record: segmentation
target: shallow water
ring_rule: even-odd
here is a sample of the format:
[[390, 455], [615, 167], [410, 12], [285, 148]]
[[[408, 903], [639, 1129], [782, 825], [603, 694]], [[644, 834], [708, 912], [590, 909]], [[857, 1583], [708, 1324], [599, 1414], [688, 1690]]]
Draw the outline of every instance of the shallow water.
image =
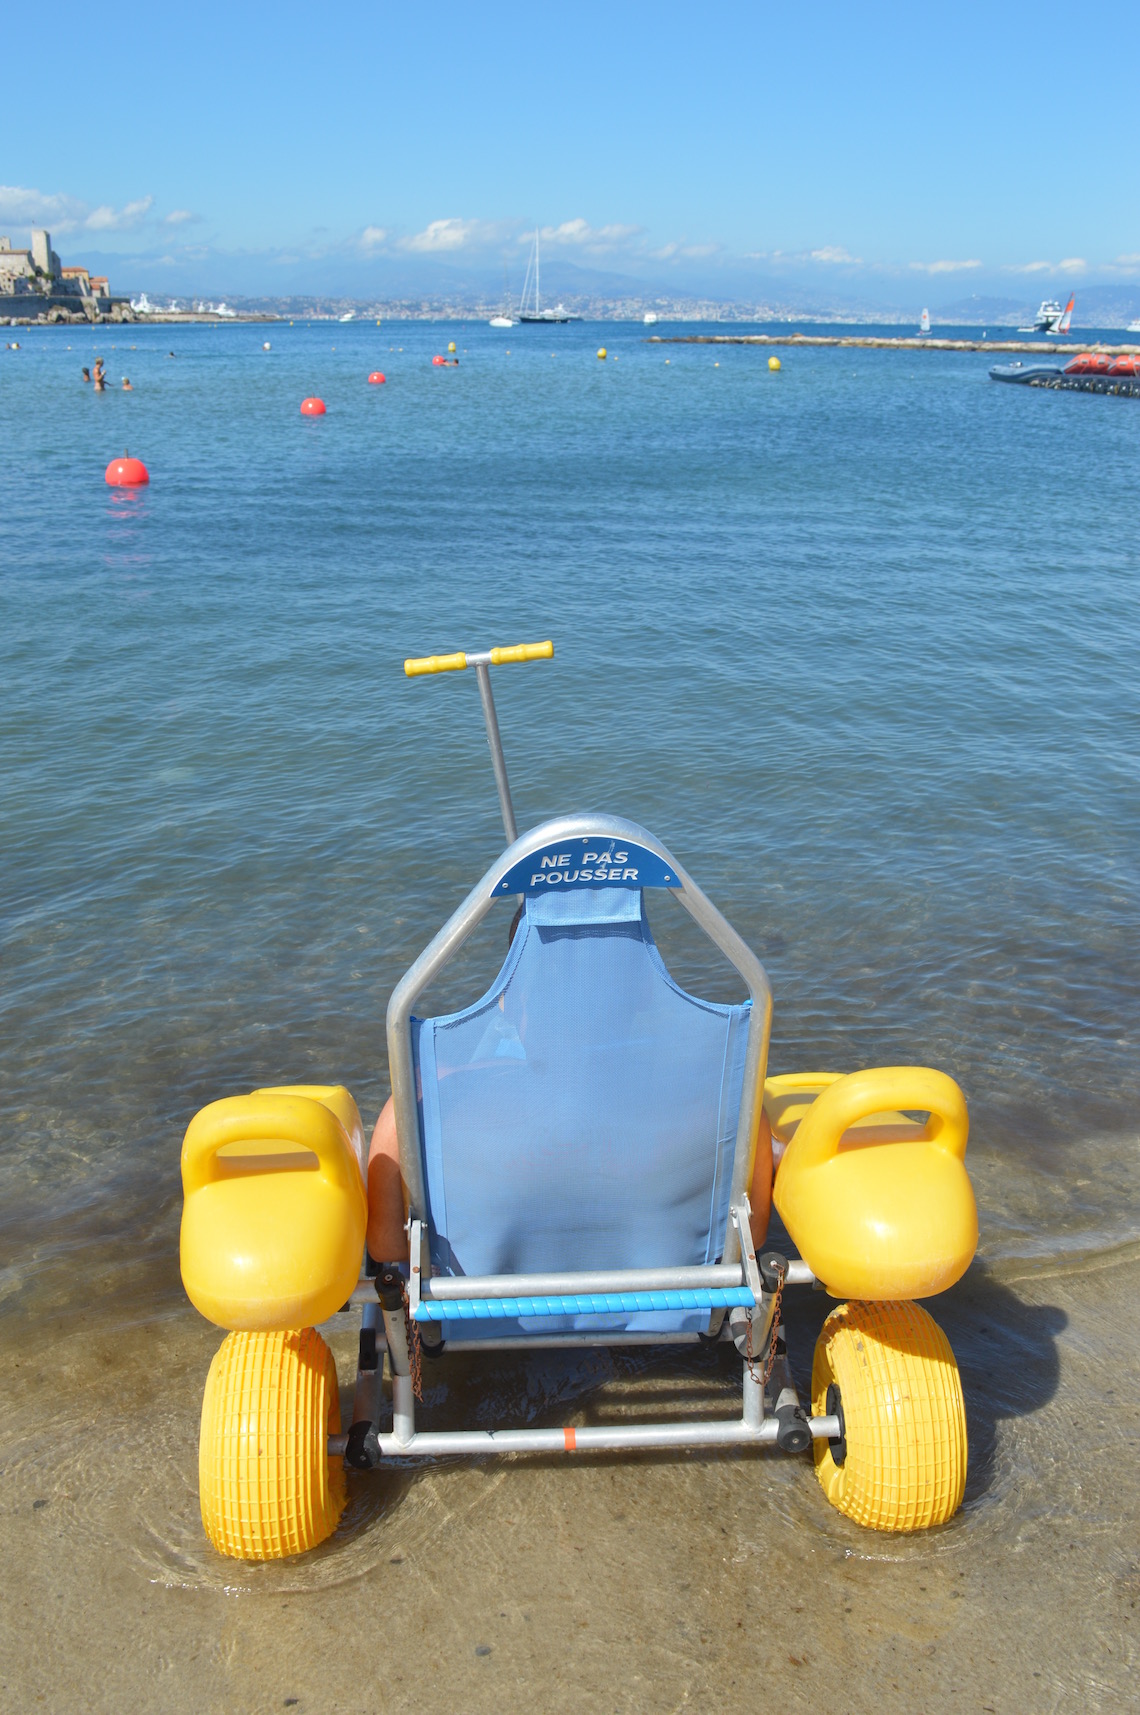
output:
[[[755, 350], [647, 346], [636, 328], [583, 329], [392, 327], [195, 328], [22, 332], [20, 353], [0, 353], [0, 689], [3, 958], [0, 1165], [0, 1538], [12, 1600], [55, 1605], [88, 1675], [56, 1641], [5, 1652], [9, 1689], [36, 1684], [110, 1708], [145, 1671], [155, 1707], [374, 1707], [360, 1687], [380, 1672], [394, 1709], [426, 1700], [415, 1652], [432, 1638], [430, 1706], [498, 1707], [519, 1686], [547, 1707], [710, 1708], [760, 1690], [869, 1707], [884, 1687], [998, 1708], [1108, 1707], [1135, 1652], [1137, 1196], [1140, 551], [1131, 525], [1140, 446], [1135, 402], [991, 386], [984, 355], [790, 350], [777, 377]], [[847, 1527], [798, 1461], [713, 1458], [446, 1466], [354, 1483], [346, 1527], [314, 1558], [282, 1567], [243, 1568], [211, 1554], [197, 1522], [195, 1439], [201, 1385], [217, 1336], [186, 1307], [177, 1276], [178, 1143], [198, 1104], [261, 1082], [343, 1078], [371, 1121], [387, 1093], [382, 1014], [391, 986], [499, 848], [501, 831], [474, 686], [466, 676], [406, 682], [403, 655], [550, 636], [554, 662], [499, 670], [494, 681], [521, 826], [568, 809], [611, 808], [659, 833], [763, 957], [776, 990], [773, 1069], [921, 1061], [949, 1069], [968, 1093], [982, 1228], [980, 1263], [939, 1306], [967, 1382], [972, 1464], [964, 1513], [943, 1533], [898, 1544]], [[489, 1386], [451, 1365], [431, 1373], [433, 1421], [559, 1421], [696, 1397], [726, 1407], [737, 1378], [719, 1359], [609, 1360], [504, 1364]], [[680, 979], [717, 996], [734, 992], [712, 955], [660, 912], [654, 922]], [[448, 980], [452, 999], [472, 993], [502, 950], [495, 924]], [[102, 467], [127, 445], [153, 476], [141, 495], [106, 489]], [[812, 1298], [790, 1321], [793, 1361], [803, 1378], [826, 1306]], [[98, 348], [137, 390], [96, 397], [77, 378]], [[108, 1602], [134, 1657], [100, 1642]], [[461, 346], [458, 371], [429, 366], [449, 336]], [[347, 1385], [353, 1345], [347, 1322], [333, 1336]], [[307, 392], [327, 399], [325, 420], [299, 418]]]

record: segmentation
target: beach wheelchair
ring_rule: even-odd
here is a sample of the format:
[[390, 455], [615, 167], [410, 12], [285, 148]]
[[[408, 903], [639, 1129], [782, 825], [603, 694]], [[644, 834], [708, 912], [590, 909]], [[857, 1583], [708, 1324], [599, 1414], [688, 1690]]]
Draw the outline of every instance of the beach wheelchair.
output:
[[[386, 1014], [394, 1146], [366, 1161], [359, 1115], [347, 1090], [319, 1087], [267, 1090], [210, 1104], [190, 1124], [183, 1150], [182, 1276], [192, 1302], [229, 1333], [207, 1377], [200, 1438], [200, 1499], [206, 1534], [221, 1553], [259, 1560], [305, 1551], [334, 1532], [345, 1500], [344, 1468], [381, 1469], [387, 1459], [708, 1448], [812, 1453], [827, 1499], [858, 1523], [910, 1531], [950, 1519], [964, 1494], [967, 1437], [960, 1377], [946, 1337], [916, 1300], [944, 1290], [966, 1270], [977, 1243], [976, 1207], [964, 1165], [967, 1111], [956, 1083], [925, 1067], [767, 1077], [772, 994], [761, 962], [659, 840], [630, 820], [594, 814], [555, 819], [511, 841], [394, 989]], [[741, 1359], [741, 1411], [728, 1419], [493, 1429], [419, 1427], [416, 1407], [421, 1356], [560, 1348], [698, 1344], [730, 1344]], [[671, 978], [652, 935], [646, 906], [672, 895], [739, 973], [749, 997], [739, 1004], [710, 1003], [687, 993]], [[458, 1012], [418, 1018], [416, 1003], [495, 907], [517, 913], [506, 961], [486, 993]], [[828, 1316], [816, 1347], [809, 1403], [800, 1403], [784, 1344], [781, 1304], [791, 1287], [818, 1287], [845, 1301]], [[352, 1422], [342, 1430], [333, 1357], [315, 1327], [349, 1304], [362, 1307]], [[797, 1256], [765, 1248], [772, 1195]], [[365, 1234], [397, 1235], [399, 1255], [371, 1255]], [[508, 835], [515, 832], [504, 767], [499, 785]]]

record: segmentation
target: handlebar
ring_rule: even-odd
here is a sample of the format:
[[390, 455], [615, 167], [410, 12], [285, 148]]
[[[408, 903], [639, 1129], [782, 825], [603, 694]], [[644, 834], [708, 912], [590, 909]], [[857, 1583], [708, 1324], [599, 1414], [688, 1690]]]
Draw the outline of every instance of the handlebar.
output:
[[547, 640], [542, 642], [495, 647], [485, 652], [463, 652], [419, 658], [407, 658], [404, 663], [405, 674], [409, 677], [463, 670], [469, 667], [510, 664], [552, 658], [554, 654], [554, 642]]

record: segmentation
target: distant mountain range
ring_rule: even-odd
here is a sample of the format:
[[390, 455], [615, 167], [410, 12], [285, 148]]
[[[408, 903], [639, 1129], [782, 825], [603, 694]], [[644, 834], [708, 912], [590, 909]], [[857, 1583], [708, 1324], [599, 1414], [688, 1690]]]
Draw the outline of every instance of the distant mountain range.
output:
[[[232, 307], [296, 315], [347, 313], [413, 316], [491, 315], [504, 305], [502, 260], [368, 255], [356, 248], [312, 256], [256, 253], [86, 256], [87, 266], [107, 274], [116, 293], [147, 294], [152, 302], [225, 299]], [[925, 304], [935, 324], [1016, 327], [1034, 315], [1042, 295], [1055, 289], [1040, 285], [1016, 297], [976, 294], [939, 302], [920, 284], [900, 280], [884, 279], [877, 293], [848, 273], [811, 281], [737, 261], [673, 276], [662, 264], [646, 264], [645, 276], [577, 263], [555, 252], [542, 260], [543, 303], [562, 301], [579, 315], [601, 319], [638, 317], [651, 310], [670, 319], [839, 321], [914, 324]], [[1140, 285], [1077, 285], [1073, 327], [1122, 327], [1140, 314]], [[515, 257], [512, 303], [521, 289], [522, 263]]]

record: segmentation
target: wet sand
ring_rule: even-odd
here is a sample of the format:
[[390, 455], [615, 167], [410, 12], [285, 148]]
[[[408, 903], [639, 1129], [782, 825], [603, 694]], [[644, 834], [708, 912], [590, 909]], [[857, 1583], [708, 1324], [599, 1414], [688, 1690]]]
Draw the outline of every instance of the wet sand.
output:
[[[1140, 1416], [1135, 1337], [1109, 1366], [1101, 1358], [1106, 1321], [1126, 1328], [1140, 1283], [1140, 1257], [1129, 1251], [1059, 1272], [999, 1276], [980, 1265], [934, 1308], [962, 1357], [971, 1439], [966, 1505], [946, 1529], [906, 1540], [862, 1532], [827, 1506], [807, 1459], [768, 1454], [464, 1462], [351, 1477], [349, 1509], [338, 1535], [313, 1557], [253, 1567], [216, 1557], [202, 1538], [196, 1498], [196, 1408], [217, 1333], [179, 1305], [172, 1281], [150, 1283], [163, 1303], [146, 1318], [104, 1306], [58, 1316], [34, 1356], [6, 1330], [0, 1700], [5, 1708], [184, 1711], [493, 1711], [526, 1705], [545, 1711], [739, 1709], [775, 1700], [789, 1708], [1041, 1711], [1123, 1708], [1132, 1692], [1140, 1611], [1140, 1532], [1134, 1471]], [[487, 1386], [463, 1358], [428, 1366], [424, 1422], [590, 1422], [647, 1411], [733, 1411], [738, 1365], [724, 1352], [671, 1358], [500, 1359]], [[793, 1362], [802, 1383], [827, 1300], [800, 1293], [787, 1322]], [[348, 1406], [355, 1343], [347, 1317], [328, 1325]]]

